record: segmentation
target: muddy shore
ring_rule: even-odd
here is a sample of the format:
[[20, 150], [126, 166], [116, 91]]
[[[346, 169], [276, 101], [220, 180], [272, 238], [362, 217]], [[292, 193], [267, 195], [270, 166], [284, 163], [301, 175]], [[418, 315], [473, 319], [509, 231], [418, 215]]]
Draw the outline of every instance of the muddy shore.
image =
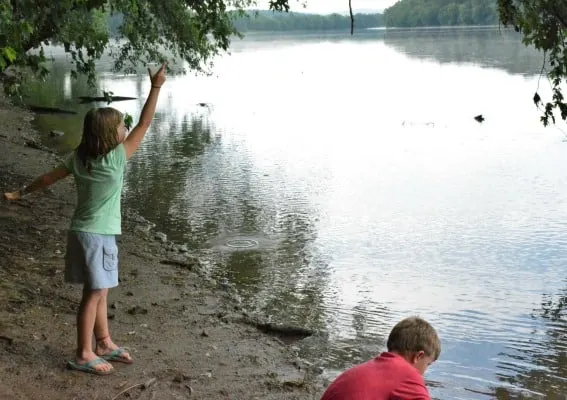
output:
[[[128, 210], [123, 210], [123, 235], [118, 238], [120, 253], [120, 286], [109, 293], [109, 315], [111, 332], [115, 342], [129, 348], [135, 360], [135, 365], [116, 365], [116, 374], [102, 377], [66, 370], [65, 363], [73, 357], [75, 342], [75, 316], [80, 296], [80, 287], [64, 283], [62, 274], [66, 232], [75, 202], [74, 181], [70, 178], [44, 191], [14, 203], [0, 202], [0, 399], [109, 399], [274, 399], [319, 399], [323, 389], [317, 370], [297, 358], [286, 332], [275, 334], [270, 326], [253, 324], [257, 319], [241, 308], [237, 294], [228, 285], [210, 280], [206, 270], [186, 248], [168, 242], [164, 236], [154, 231], [151, 224]], [[58, 156], [40, 147], [37, 134], [32, 125], [33, 114], [12, 105], [0, 95], [0, 192], [15, 189], [59, 163]]]

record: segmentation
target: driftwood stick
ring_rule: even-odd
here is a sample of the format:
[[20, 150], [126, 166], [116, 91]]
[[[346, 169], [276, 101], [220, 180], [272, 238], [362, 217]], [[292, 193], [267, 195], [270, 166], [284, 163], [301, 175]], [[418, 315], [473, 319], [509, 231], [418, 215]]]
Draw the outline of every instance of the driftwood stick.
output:
[[142, 387], [142, 389], [146, 389], [157, 381], [157, 379], [156, 378], [152, 378], [147, 381], [142, 383], [135, 384], [125, 389], [112, 398], [112, 400], [116, 400], [118, 398], [123, 394], [124, 394], [130, 390], [137, 387]]

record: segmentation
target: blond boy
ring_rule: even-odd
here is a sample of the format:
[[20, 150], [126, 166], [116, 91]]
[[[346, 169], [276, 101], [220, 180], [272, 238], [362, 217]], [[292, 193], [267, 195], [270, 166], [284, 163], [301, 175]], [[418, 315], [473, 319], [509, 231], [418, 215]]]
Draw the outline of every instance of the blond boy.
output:
[[387, 351], [371, 360], [353, 367], [339, 375], [323, 394], [322, 400], [431, 400], [426, 388], [423, 375], [429, 366], [438, 359], [441, 351], [440, 341], [436, 331], [429, 323], [418, 317], [411, 317], [401, 321], [392, 329], [387, 342]]

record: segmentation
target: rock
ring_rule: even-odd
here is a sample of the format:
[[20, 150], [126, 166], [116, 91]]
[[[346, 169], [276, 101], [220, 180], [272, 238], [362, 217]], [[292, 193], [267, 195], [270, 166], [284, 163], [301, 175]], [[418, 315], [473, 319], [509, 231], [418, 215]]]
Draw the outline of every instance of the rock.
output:
[[147, 237], [149, 234], [152, 228], [150, 225], [136, 225], [134, 228], [134, 232], [136, 232], [136, 233]]
[[277, 337], [281, 339], [285, 342], [291, 342], [298, 341], [315, 334], [314, 330], [307, 329], [305, 328], [287, 325], [273, 324], [269, 322], [262, 321], [252, 318], [244, 317], [241, 322], [254, 326], [260, 331]]
[[178, 266], [185, 269], [192, 270], [199, 265], [199, 261], [197, 258], [189, 256], [185, 256], [181, 257], [170, 257], [166, 259], [160, 261], [161, 264]]
[[29, 147], [35, 148], [36, 149], [40, 149], [41, 147], [39, 143], [34, 139], [26, 139], [25, 141], [25, 145]]
[[65, 133], [61, 131], [57, 130], [51, 130], [50, 132], [50, 136], [55, 137], [59, 137], [64, 136]]
[[156, 232], [154, 236], [155, 239], [164, 244], [167, 242], [167, 235], [164, 233], [160, 232]]
[[5, 341], [8, 345], [12, 345], [14, 341], [14, 339], [10, 337], [2, 335], [0, 335], [0, 340]]
[[125, 293], [127, 294], [125, 295], [130, 296], [134, 296], [134, 293], [130, 291], [129, 291]]
[[201, 334], [202, 337], [208, 337], [209, 335], [204, 329]]
[[178, 252], [183, 253], [188, 253], [189, 251], [189, 250], [186, 244], [181, 245], [177, 246], [177, 248]]
[[139, 306], [136, 305], [136, 306], [131, 307], [127, 312], [132, 315], [145, 314], [149, 313], [148, 312], [148, 310]]

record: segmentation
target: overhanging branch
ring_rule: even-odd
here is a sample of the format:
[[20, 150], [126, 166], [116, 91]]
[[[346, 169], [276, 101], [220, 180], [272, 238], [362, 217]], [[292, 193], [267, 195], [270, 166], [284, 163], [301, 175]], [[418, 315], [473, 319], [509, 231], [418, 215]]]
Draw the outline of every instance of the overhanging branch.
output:
[[567, 29], [567, 17], [561, 14], [561, 12], [558, 7], [557, 3], [555, 3], [552, 8], [551, 13], [561, 24], [563, 28], [563, 29]]

